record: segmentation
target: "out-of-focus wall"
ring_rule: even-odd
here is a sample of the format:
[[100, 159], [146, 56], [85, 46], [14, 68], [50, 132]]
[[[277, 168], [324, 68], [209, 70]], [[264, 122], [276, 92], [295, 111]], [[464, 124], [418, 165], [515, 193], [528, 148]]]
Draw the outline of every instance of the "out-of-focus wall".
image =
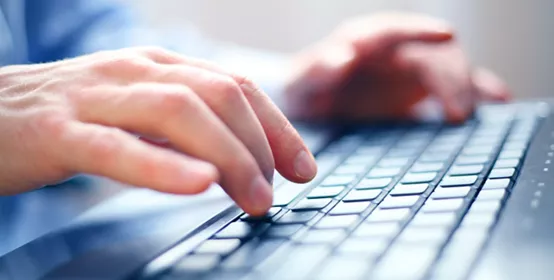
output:
[[162, 28], [174, 28], [186, 22], [192, 22], [213, 37], [245, 44], [251, 46], [283, 51], [294, 51], [320, 38], [345, 19], [352, 16], [393, 9], [420, 12], [446, 19], [459, 30], [459, 37], [474, 64], [484, 65], [496, 71], [506, 80], [518, 96], [554, 96], [554, 0], [450, 0], [344, 0], [340, 1], [324, 0], [235, 0], [231, 1], [219, 0], [126, 0], [137, 5], [151, 23]]

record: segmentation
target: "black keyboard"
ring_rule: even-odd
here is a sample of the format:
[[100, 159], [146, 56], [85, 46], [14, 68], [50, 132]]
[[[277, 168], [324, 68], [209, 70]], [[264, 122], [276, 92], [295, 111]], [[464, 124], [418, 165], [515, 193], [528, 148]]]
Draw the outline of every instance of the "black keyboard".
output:
[[242, 214], [184, 256], [159, 278], [166, 279], [452, 279], [464, 278], [475, 262], [497, 220], [509, 195], [540, 119], [531, 114], [521, 116], [497, 113], [459, 126], [424, 126], [385, 128], [366, 128], [353, 131], [339, 138], [317, 155], [319, 174], [311, 184], [301, 185], [277, 179], [274, 206], [265, 217], [252, 217]]

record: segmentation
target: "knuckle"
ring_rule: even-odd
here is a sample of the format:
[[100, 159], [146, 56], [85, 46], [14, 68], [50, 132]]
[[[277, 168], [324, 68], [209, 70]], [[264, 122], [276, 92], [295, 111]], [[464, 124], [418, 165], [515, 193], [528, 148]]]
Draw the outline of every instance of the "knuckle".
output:
[[118, 55], [115, 57], [110, 57], [100, 61], [95, 64], [94, 67], [95, 71], [103, 75], [114, 76], [119, 76], [123, 73], [129, 74], [135, 76], [147, 76], [151, 74], [154, 70], [154, 63], [147, 59], [147, 58], [136, 55], [122, 54], [124, 55]]
[[218, 103], [224, 104], [229, 103], [234, 103], [242, 98], [242, 91], [239, 85], [236, 81], [229, 77], [221, 76], [222, 77], [213, 78], [209, 83], [209, 87], [215, 91], [214, 97]]
[[31, 120], [31, 128], [34, 134], [41, 134], [49, 136], [55, 139], [61, 139], [66, 131], [66, 126], [69, 120], [67, 116], [53, 110], [45, 110], [39, 114]]
[[181, 87], [179, 86], [165, 92], [157, 95], [158, 102], [158, 106], [162, 113], [166, 115], [175, 116], [180, 115], [187, 110], [191, 110], [194, 106], [194, 94], [191, 90], [186, 87]]
[[99, 131], [90, 137], [88, 144], [91, 158], [95, 159], [98, 168], [109, 167], [117, 158], [117, 154], [121, 152], [123, 148], [120, 135], [122, 132], [115, 128], [107, 128], [107, 129]]

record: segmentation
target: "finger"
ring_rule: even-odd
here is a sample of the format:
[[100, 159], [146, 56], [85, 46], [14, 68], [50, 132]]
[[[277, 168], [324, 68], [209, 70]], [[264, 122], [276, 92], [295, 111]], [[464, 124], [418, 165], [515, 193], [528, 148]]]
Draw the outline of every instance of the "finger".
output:
[[460, 122], [468, 118], [475, 106], [476, 100], [476, 94], [473, 88], [468, 68], [467, 63], [460, 48], [449, 45], [437, 46], [431, 49], [418, 46], [413, 46], [405, 49], [399, 58], [399, 63], [411, 68], [419, 77], [424, 89], [432, 96], [436, 97], [442, 106], [444, 115], [447, 121], [452, 122]]
[[91, 94], [84, 94], [88, 99], [76, 101], [79, 110], [79, 119], [89, 122], [93, 122], [116, 127], [157, 138], [165, 138], [178, 150], [191, 156], [211, 163], [217, 167], [221, 180], [221, 185], [224, 189], [246, 212], [259, 215], [265, 213], [271, 205], [272, 197], [271, 188], [262, 173], [255, 159], [245, 146], [234, 136], [232, 132], [200, 98], [197, 94], [187, 87], [175, 84], [140, 84], [121, 89], [101, 89]]
[[452, 39], [454, 35], [452, 29], [446, 22], [429, 17], [418, 15], [398, 13], [388, 13], [377, 16], [358, 19], [349, 22], [337, 30], [337, 39], [351, 43], [359, 55], [375, 55], [385, 51], [389, 51], [397, 46], [410, 42], [426, 42], [431, 43], [440, 42], [444, 42]]
[[105, 127], [100, 125], [73, 122], [67, 125], [62, 137], [57, 139], [65, 151], [72, 151], [60, 154], [67, 167], [78, 173], [87, 173], [107, 177], [131, 185], [149, 188], [163, 192], [181, 194], [192, 194], [199, 193], [207, 189], [213, 182], [217, 181], [218, 175], [216, 168], [208, 163], [146, 144], [129, 134], [118, 129]]
[[202, 99], [213, 111], [230, 129], [233, 133], [248, 149], [256, 159], [267, 180], [271, 182], [275, 167], [274, 159], [272, 153], [268, 140], [261, 124], [239, 85], [229, 76], [220, 74], [200, 68], [181, 65], [160, 66], [160, 71], [164, 73], [158, 80], [161, 82], [172, 83], [181, 83], [185, 84], [201, 97]]
[[502, 80], [489, 70], [483, 68], [479, 68], [474, 71], [472, 77], [473, 83], [479, 96], [480, 100], [487, 101], [498, 101], [502, 102], [509, 101], [512, 97], [512, 95], [508, 88], [502, 81]]
[[313, 179], [317, 172], [317, 166], [312, 154], [297, 131], [270, 98], [257, 86], [251, 81], [239, 75], [219, 67], [209, 62], [203, 60], [188, 58], [169, 51], [162, 50], [154, 48], [146, 48], [141, 50], [146, 55], [158, 63], [165, 64], [177, 64], [194, 66], [226, 76], [231, 77], [240, 87], [244, 95], [251, 105], [254, 112], [257, 116], [262, 126], [272, 151], [276, 169], [286, 178], [292, 181], [302, 183]]

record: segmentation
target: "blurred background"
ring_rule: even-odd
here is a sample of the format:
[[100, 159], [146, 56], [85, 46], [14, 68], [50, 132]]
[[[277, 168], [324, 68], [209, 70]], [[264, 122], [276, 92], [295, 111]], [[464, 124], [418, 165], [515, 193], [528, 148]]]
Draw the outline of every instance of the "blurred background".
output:
[[323, 0], [235, 0], [231, 1], [213, 0], [125, 0], [136, 6], [145, 19], [156, 27], [174, 29], [186, 23], [193, 23], [211, 37], [255, 47], [284, 52], [291, 52], [299, 49], [324, 36], [338, 24], [351, 16], [374, 13], [379, 11], [396, 10], [420, 12], [448, 20], [458, 30], [459, 38], [473, 63], [491, 68], [505, 79], [518, 97], [554, 96], [554, 55], [552, 51], [554, 43], [554, 0], [450, 0], [343, 0], [339, 1]]

